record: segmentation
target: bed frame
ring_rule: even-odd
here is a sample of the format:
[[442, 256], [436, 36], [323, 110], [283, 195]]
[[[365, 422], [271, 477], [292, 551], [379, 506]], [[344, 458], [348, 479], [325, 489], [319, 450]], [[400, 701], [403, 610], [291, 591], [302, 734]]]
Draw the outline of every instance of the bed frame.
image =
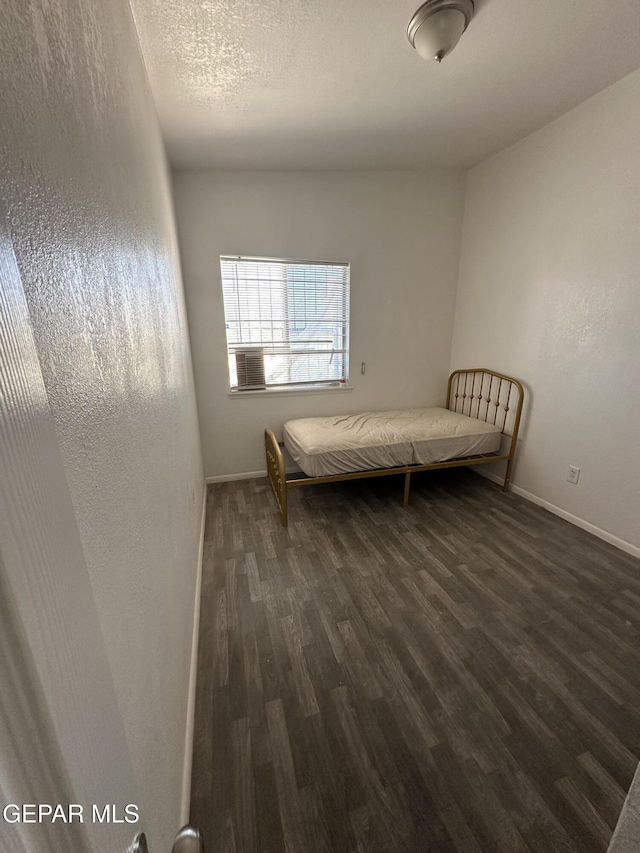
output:
[[284, 459], [280, 444], [270, 429], [265, 429], [265, 443], [267, 470], [280, 511], [283, 527], [288, 525], [288, 488], [357, 479], [404, 474], [404, 486], [403, 507], [409, 503], [411, 473], [444, 468], [503, 462], [507, 463], [503, 487], [504, 492], [508, 491], [516, 448], [524, 397], [523, 385], [516, 379], [487, 369], [454, 370], [448, 381], [446, 408], [450, 410], [500, 427], [508, 448], [506, 453], [501, 449], [494, 453], [455, 458], [444, 462], [410, 465], [327, 476], [287, 478]]

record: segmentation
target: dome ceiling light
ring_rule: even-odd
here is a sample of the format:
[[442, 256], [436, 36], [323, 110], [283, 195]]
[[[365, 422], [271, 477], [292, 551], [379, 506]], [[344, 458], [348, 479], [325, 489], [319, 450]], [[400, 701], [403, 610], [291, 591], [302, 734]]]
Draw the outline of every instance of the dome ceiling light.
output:
[[424, 59], [440, 63], [454, 48], [471, 21], [474, 10], [473, 0], [427, 0], [415, 13], [408, 24], [407, 37], [412, 45]]

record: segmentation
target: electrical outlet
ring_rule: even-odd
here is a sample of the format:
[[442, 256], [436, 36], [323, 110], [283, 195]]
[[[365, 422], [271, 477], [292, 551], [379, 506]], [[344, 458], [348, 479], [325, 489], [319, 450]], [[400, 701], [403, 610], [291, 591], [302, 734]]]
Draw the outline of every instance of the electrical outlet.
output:
[[578, 483], [580, 472], [580, 468], [573, 466], [569, 466], [567, 480], [570, 483], [574, 485]]

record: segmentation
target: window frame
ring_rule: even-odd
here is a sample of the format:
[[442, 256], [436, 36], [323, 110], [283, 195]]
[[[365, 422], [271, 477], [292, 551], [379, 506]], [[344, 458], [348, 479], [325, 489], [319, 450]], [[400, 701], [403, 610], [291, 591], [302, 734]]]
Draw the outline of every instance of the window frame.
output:
[[[348, 261], [328, 261], [231, 254], [222, 254], [219, 259], [226, 345], [228, 393], [231, 397], [244, 397], [269, 395], [310, 394], [352, 390], [349, 380], [350, 356], [351, 286], [350, 277], [351, 267]], [[327, 378], [294, 382], [267, 382], [256, 384], [255, 387], [232, 385], [231, 357], [235, 347], [242, 351], [243, 343], [229, 340], [229, 324], [225, 294], [225, 277], [223, 265], [225, 263], [249, 262], [280, 265], [284, 268], [285, 286], [283, 297], [283, 318], [284, 328], [282, 341], [268, 341], [245, 344], [245, 349], [254, 346], [258, 348], [275, 348], [284, 346], [290, 350], [297, 342], [291, 339], [291, 328], [289, 320], [290, 295], [286, 285], [286, 266], [344, 268], [343, 279], [340, 283], [342, 303], [341, 313], [336, 314], [336, 326], [341, 325], [339, 335], [343, 346], [339, 348], [332, 346], [331, 350], [318, 350], [318, 352], [340, 353], [342, 357], [342, 376], [338, 379]], [[314, 342], [312, 338], [304, 342]]]

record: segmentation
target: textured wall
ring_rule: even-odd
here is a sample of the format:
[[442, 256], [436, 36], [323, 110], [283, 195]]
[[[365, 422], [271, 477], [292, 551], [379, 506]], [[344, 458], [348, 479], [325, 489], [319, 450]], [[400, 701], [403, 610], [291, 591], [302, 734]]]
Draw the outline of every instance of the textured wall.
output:
[[[285, 420], [295, 417], [441, 403], [446, 388], [454, 307], [465, 176], [458, 171], [417, 172], [174, 172], [174, 188], [192, 343], [206, 475], [212, 476], [264, 470], [263, 429], [267, 425], [279, 432]], [[355, 390], [309, 395], [230, 397], [219, 257], [227, 253], [351, 262], [351, 383]], [[361, 361], [366, 361], [366, 375], [361, 375]]]
[[[530, 401], [514, 476], [515, 484], [569, 513], [633, 545], [639, 547], [640, 465], [637, 436], [640, 417], [640, 310], [638, 223], [640, 219], [640, 72], [635, 72], [542, 130], [469, 172], [452, 361], [454, 366], [480, 363], [520, 377], [527, 385]], [[577, 487], [565, 481], [569, 464], [583, 469]]]
[[0, 89], [0, 170], [11, 238], [23, 283], [48, 400], [59, 441], [89, 577], [131, 755], [155, 849], [168, 849], [179, 819], [189, 665], [202, 493], [202, 476], [191, 366], [165, 155], [127, 0], [11, 0], [3, 5], [0, 35], [2, 82]]
[[[0, 713], [0, 803], [98, 803], [116, 793], [121, 802], [139, 802], [138, 792], [74, 512], [64, 464], [49, 405], [22, 284], [0, 198]], [[0, 853], [49, 853], [63, 849], [67, 853], [109, 853], [124, 849], [131, 839], [131, 827], [108, 825], [18, 824], [0, 820]]]

